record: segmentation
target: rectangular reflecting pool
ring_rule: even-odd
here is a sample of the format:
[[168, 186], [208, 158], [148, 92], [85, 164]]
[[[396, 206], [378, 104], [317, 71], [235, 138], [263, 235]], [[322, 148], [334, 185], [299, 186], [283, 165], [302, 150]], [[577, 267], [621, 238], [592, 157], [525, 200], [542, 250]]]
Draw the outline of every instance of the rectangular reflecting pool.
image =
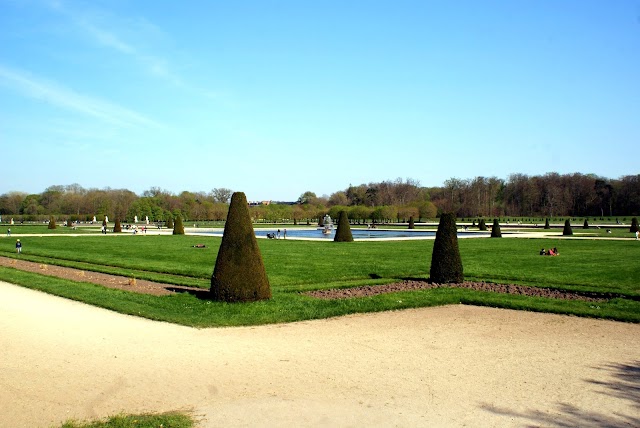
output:
[[[435, 231], [408, 229], [367, 229], [351, 228], [352, 235], [355, 240], [366, 239], [392, 239], [396, 238], [405, 239], [411, 238], [416, 239], [433, 239], [435, 236]], [[324, 234], [322, 229], [300, 228], [287, 229], [283, 228], [257, 228], [255, 231], [256, 236], [260, 238], [267, 238], [268, 234], [280, 239], [285, 239], [285, 230], [286, 232], [286, 238], [297, 239], [316, 239], [333, 240], [335, 236], [335, 229], [329, 234]], [[490, 235], [486, 232], [480, 232], [458, 231], [458, 238], [473, 237], [483, 237]], [[218, 236], [222, 236], [223, 230], [219, 230], [198, 232], [204, 234]]]

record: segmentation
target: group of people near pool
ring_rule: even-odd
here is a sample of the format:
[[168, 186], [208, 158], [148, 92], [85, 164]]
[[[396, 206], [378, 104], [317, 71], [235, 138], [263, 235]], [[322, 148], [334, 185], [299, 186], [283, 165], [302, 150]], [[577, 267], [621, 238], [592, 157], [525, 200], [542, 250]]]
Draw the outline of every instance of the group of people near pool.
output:
[[[267, 235], [266, 235], [268, 239], [280, 239], [280, 234], [281, 232], [279, 228], [277, 231], [277, 233], [267, 233]], [[284, 228], [283, 234], [283, 238], [286, 239], [287, 230], [285, 229]]]
[[543, 248], [541, 249], [539, 254], [542, 255], [546, 255], [555, 256], [559, 254], [557, 249], [555, 246], [554, 248], [550, 248], [548, 251]]

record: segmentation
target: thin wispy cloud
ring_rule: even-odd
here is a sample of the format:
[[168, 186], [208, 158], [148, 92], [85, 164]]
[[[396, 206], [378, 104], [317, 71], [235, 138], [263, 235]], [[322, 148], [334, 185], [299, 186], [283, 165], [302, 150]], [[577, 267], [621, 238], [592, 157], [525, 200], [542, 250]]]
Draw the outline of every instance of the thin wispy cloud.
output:
[[[67, 8], [60, 2], [55, 2], [51, 7], [69, 18], [81, 31], [98, 45], [129, 57], [142, 67], [145, 72], [180, 88], [203, 94], [204, 96], [211, 97], [212, 92], [197, 88], [190, 84], [173, 70], [171, 63], [167, 58], [150, 53], [146, 50], [139, 47], [135, 40], [131, 40], [121, 34], [124, 27], [129, 26], [130, 34], [138, 34], [150, 31], [156, 33], [161, 32], [158, 28], [145, 21], [133, 23], [127, 20], [110, 19], [108, 13], [97, 13], [93, 11], [87, 11], [81, 12]], [[118, 25], [110, 25], [114, 22], [118, 22]], [[120, 31], [115, 28], [120, 27]]]
[[9, 68], [0, 64], [0, 84], [7, 87], [24, 96], [51, 104], [69, 110], [75, 111], [115, 125], [134, 127], [140, 126], [153, 127], [161, 127], [162, 125], [130, 109], [97, 98], [84, 95], [58, 84], [32, 75], [26, 72]]
[[95, 40], [99, 42], [102, 45], [116, 50], [124, 54], [133, 55], [138, 55], [134, 47], [120, 39], [117, 35], [99, 28], [84, 19], [76, 19], [79, 26]]

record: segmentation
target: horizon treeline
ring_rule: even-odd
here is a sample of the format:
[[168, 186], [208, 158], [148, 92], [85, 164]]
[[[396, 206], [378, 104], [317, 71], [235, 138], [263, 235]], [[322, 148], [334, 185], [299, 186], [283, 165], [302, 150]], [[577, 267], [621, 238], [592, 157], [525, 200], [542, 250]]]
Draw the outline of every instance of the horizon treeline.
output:
[[[252, 218], [257, 221], [293, 220], [294, 223], [322, 218], [326, 213], [335, 218], [344, 209], [353, 221], [389, 221], [434, 218], [444, 212], [452, 212], [458, 217], [580, 217], [628, 216], [640, 214], [640, 174], [611, 179], [589, 174], [568, 174], [549, 173], [542, 175], [511, 174], [506, 180], [495, 177], [476, 177], [472, 179], [450, 178], [441, 187], [422, 187], [418, 181], [411, 179], [399, 179], [347, 187], [330, 195], [317, 196], [313, 191], [304, 192], [297, 200], [251, 205]], [[95, 215], [100, 221], [105, 215], [132, 223], [137, 215], [138, 220], [163, 221], [180, 217], [188, 221], [225, 220], [233, 190], [225, 188], [215, 188], [208, 192], [195, 192], [185, 191], [175, 194], [154, 186], [140, 195], [126, 189], [86, 189], [78, 184], [50, 186], [38, 195], [15, 191], [0, 195], [0, 214], [4, 223], [9, 215], [16, 221], [39, 221], [55, 215], [59, 220], [90, 221]]]

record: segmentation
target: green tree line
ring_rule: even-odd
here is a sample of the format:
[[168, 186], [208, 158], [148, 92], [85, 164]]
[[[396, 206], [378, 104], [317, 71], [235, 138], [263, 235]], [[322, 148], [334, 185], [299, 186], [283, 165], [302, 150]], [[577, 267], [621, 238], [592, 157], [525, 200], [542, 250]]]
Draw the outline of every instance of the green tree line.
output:
[[[540, 176], [512, 174], [506, 179], [494, 177], [476, 177], [472, 179], [448, 178], [441, 187], [423, 187], [417, 180], [401, 179], [349, 186], [330, 195], [317, 196], [313, 191], [306, 191], [295, 201], [252, 204], [250, 211], [254, 221], [271, 222], [289, 221], [300, 224], [315, 222], [327, 214], [336, 219], [340, 211], [346, 211], [352, 222], [385, 222], [432, 219], [443, 212], [453, 212], [459, 217], [499, 217], [506, 216], [519, 217], [534, 216], [547, 217], [570, 216], [576, 217], [593, 216], [640, 215], [640, 174], [611, 179], [588, 174], [568, 174], [548, 173]], [[95, 215], [99, 222], [106, 216], [130, 222], [136, 217], [142, 222], [147, 216], [150, 221], [167, 221], [179, 216], [186, 221], [224, 221], [233, 190], [225, 188], [215, 188], [208, 192], [184, 191], [178, 194], [154, 187], [138, 195], [128, 189], [86, 189], [78, 184], [50, 186], [38, 195], [15, 191], [0, 195], [0, 214], [5, 222], [8, 215], [16, 220], [35, 221], [48, 220], [51, 215], [64, 220], [90, 221]]]

